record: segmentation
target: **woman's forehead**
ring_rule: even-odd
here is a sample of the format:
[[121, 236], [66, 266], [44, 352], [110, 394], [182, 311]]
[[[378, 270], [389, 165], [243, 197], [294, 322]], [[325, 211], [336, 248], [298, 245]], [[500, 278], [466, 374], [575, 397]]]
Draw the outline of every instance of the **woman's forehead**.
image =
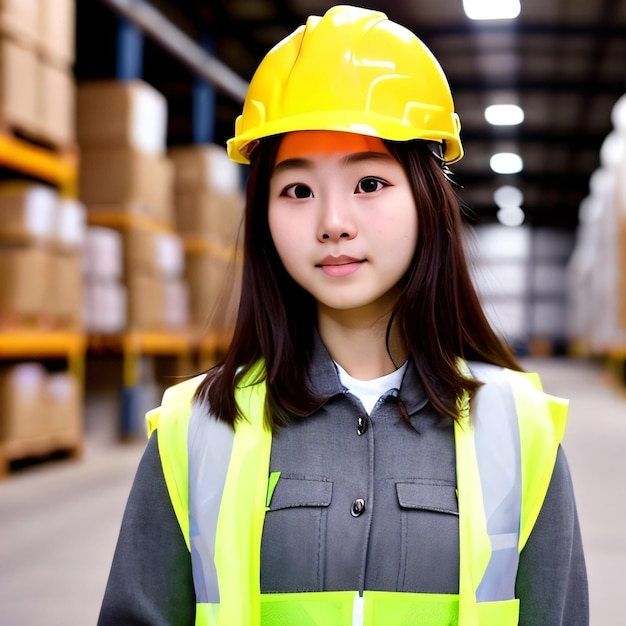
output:
[[347, 154], [359, 152], [376, 152], [389, 153], [384, 143], [380, 138], [370, 136], [339, 131], [315, 130], [289, 132], [285, 135], [281, 142], [277, 156], [276, 163], [289, 159], [336, 154]]

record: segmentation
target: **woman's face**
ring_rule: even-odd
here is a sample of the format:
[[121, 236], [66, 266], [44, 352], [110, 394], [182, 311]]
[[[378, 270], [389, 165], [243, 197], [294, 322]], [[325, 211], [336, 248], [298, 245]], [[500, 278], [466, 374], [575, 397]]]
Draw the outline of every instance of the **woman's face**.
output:
[[269, 227], [277, 251], [289, 275], [317, 300], [319, 313], [358, 312], [378, 317], [390, 311], [400, 294], [399, 282], [411, 264], [417, 240], [417, 212], [408, 178], [401, 164], [391, 156], [380, 139], [349, 133], [325, 131], [301, 131], [288, 134], [281, 143], [270, 183], [269, 212]]

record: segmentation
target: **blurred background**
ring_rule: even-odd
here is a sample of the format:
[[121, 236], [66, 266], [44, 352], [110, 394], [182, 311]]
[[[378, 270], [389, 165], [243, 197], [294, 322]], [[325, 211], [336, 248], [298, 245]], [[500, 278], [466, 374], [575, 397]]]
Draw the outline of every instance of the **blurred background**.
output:
[[[312, 14], [322, 15], [333, 3], [314, 0], [0, 0], [0, 487], [0, 623], [94, 624], [124, 503], [145, 439], [143, 415], [158, 404], [163, 388], [213, 365], [228, 344], [238, 302], [241, 260], [236, 244], [243, 203], [245, 169], [230, 162], [224, 151], [252, 74], [265, 53]], [[618, 522], [626, 507], [615, 499], [623, 492], [626, 393], [626, 0], [373, 1], [357, 5], [380, 10], [416, 33], [434, 53], [448, 77], [461, 121], [465, 158], [452, 167], [472, 236], [468, 244], [477, 289], [494, 327], [511, 343], [526, 366], [541, 372], [548, 392], [573, 399], [566, 448], [576, 484], [592, 583], [592, 624], [618, 624], [616, 571], [626, 566], [626, 543]], [[29, 602], [33, 588], [45, 589], [41, 602]]]

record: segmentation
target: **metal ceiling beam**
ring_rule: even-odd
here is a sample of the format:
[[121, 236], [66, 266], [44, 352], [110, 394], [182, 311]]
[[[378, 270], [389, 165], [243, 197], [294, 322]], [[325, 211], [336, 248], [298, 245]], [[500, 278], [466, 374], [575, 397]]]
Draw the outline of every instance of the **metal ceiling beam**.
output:
[[518, 36], [533, 35], [558, 36], [569, 36], [579, 38], [597, 39], [599, 37], [621, 39], [626, 37], [626, 28], [622, 26], [615, 26], [608, 24], [573, 25], [552, 23], [527, 23], [520, 19], [515, 22], [508, 23], [461, 23], [443, 26], [430, 27], [417, 24], [413, 24], [413, 28], [409, 27], [421, 38], [453, 36], [471, 37], [480, 34], [510, 34], [514, 31]]
[[626, 90], [626, 78], [613, 81], [594, 81], [593, 86], [583, 80], [577, 81], [562, 79], [540, 79], [521, 76], [508, 78], [492, 78], [488, 79], [483, 77], [479, 80], [456, 77], [448, 70], [447, 76], [454, 95], [463, 92], [483, 92], [495, 90], [514, 90], [526, 92], [559, 93], [572, 93], [577, 95], [591, 90], [593, 94], [623, 94]]
[[587, 133], [581, 127], [581, 132], [572, 134], [571, 132], [562, 132], [551, 130], [536, 130], [520, 129], [516, 127], [490, 127], [485, 130], [474, 130], [462, 127], [461, 135], [464, 144], [475, 143], [490, 143], [496, 141], [502, 141], [513, 140], [521, 144], [539, 143], [545, 145], [563, 144], [572, 150], [582, 150], [586, 149], [599, 150], [606, 137], [606, 133]]
[[197, 43], [183, 32], [145, 0], [100, 0], [112, 9], [133, 23], [155, 42], [174, 56], [197, 76], [208, 81], [221, 91], [227, 94], [237, 101], [242, 103], [248, 88], [248, 82], [235, 73], [227, 66], [209, 54]]
[[[543, 190], [567, 191], [573, 193], [587, 192], [589, 181], [578, 173], [562, 172], [550, 172], [530, 171], [525, 169], [522, 173], [514, 175], [520, 180], [521, 184], [534, 185]], [[470, 189], [475, 186], [492, 184], [497, 183], [502, 184], [503, 176], [492, 172], [482, 170], [478, 171], [464, 170], [454, 168], [454, 179], [460, 182], [462, 186]]]

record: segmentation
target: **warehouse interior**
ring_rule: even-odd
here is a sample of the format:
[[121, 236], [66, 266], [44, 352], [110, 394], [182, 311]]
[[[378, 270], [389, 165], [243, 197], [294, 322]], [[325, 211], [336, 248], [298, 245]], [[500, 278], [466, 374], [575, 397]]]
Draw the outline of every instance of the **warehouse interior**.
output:
[[[227, 349], [237, 311], [241, 266], [238, 242], [246, 169], [229, 161], [224, 150], [254, 71], [265, 52], [312, 15], [321, 15], [334, 3], [313, 0], [20, 0], [0, 3], [0, 528], [4, 528], [0, 559], [13, 565], [0, 578], [0, 604], [10, 612], [9, 624], [82, 624], [95, 621], [125, 499], [145, 441], [144, 417], [169, 385], [210, 368]], [[568, 447], [588, 553], [594, 625], [617, 623], [616, 588], [600, 588], [608, 573], [626, 565], [626, 544], [614, 522], [626, 511], [606, 509], [611, 488], [626, 471], [618, 445], [625, 442], [626, 367], [626, 0], [526, 0], [496, 3], [496, 16], [476, 16], [469, 0], [372, 0], [353, 4], [382, 11], [417, 34], [432, 51], [448, 78], [461, 122], [465, 157], [451, 167], [471, 237], [468, 246], [477, 290], [490, 319], [527, 367], [542, 374], [547, 392], [571, 398]], [[29, 536], [40, 532], [47, 514], [64, 553], [27, 548]], [[69, 549], [67, 514], [94, 526]], [[49, 590], [46, 611], [24, 600], [31, 583]], [[66, 590], [83, 585], [82, 600]], [[492, 117], [513, 112], [513, 120]]]

